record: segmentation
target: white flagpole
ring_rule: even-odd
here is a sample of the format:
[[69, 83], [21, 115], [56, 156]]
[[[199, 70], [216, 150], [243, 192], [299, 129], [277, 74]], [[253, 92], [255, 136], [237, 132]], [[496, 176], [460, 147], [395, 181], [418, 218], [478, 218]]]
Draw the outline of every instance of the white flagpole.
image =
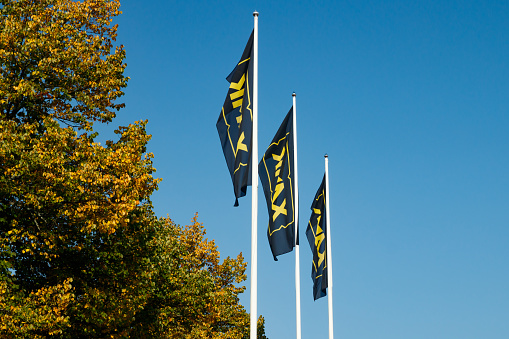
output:
[[253, 125], [252, 148], [252, 222], [251, 245], [251, 285], [250, 308], [250, 339], [257, 339], [257, 235], [258, 189], [258, 17], [259, 13], [255, 11], [253, 14], [254, 18], [253, 65]]
[[295, 238], [295, 275], [296, 297], [296, 335], [297, 339], [301, 339], [301, 311], [300, 288], [300, 262], [299, 245], [297, 244], [298, 234], [299, 210], [299, 200], [298, 177], [297, 150], [297, 139], [296, 106], [296, 96], [295, 92], [292, 94], [293, 98], [293, 132], [294, 152], [294, 156], [295, 192]]
[[327, 249], [326, 258], [328, 286], [328, 305], [329, 327], [329, 339], [333, 339], [333, 293], [332, 270], [331, 240], [330, 223], [330, 213], [329, 190], [328, 161], [328, 156], [326, 153], [325, 157], [325, 161], [326, 193], [325, 201], [326, 213], [326, 238], [327, 244], [326, 251]]

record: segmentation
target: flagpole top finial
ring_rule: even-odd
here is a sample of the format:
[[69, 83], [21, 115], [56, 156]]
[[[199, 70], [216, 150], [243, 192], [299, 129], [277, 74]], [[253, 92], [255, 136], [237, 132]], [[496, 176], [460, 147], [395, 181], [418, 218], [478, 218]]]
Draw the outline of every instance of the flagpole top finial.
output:
[[259, 14], [259, 12], [255, 11], [253, 12], [253, 16], [257, 17]]
[[294, 91], [292, 95], [294, 97], [296, 97], [296, 93]]
[[325, 154], [324, 157], [327, 158], [328, 158], [328, 154]]

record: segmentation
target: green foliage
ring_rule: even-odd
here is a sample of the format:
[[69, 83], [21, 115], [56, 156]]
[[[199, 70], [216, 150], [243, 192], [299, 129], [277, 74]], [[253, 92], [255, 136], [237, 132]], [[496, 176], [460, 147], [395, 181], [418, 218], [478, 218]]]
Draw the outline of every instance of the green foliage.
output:
[[181, 227], [175, 224], [169, 219], [159, 219], [160, 228], [154, 240], [158, 261], [154, 263], [157, 269], [152, 276], [153, 290], [142, 311], [137, 314], [134, 326], [134, 337], [151, 338], [158, 336], [164, 338], [240, 338], [248, 332], [249, 316], [238, 302], [238, 294], [244, 292], [244, 287], [235, 286], [245, 280], [245, 264], [240, 253], [237, 258], [227, 258], [220, 263], [219, 254], [213, 241], [205, 239], [205, 230], [195, 217], [189, 226]]
[[113, 48], [116, 37], [117, 26], [111, 26], [112, 19], [120, 13], [118, 0], [89, 0], [83, 1], [61, 0], [4, 0], [0, 9], [0, 92], [4, 93], [0, 100], [0, 109], [6, 118], [20, 123], [29, 122], [41, 122], [44, 117], [50, 115], [61, 121], [82, 128], [91, 129], [93, 121], [109, 122], [123, 105], [114, 102], [123, 95], [122, 88], [126, 87], [128, 78], [123, 75], [125, 52], [122, 46]]
[[[123, 75], [125, 53], [122, 47], [113, 47], [117, 27], [111, 25], [113, 17], [120, 13], [118, 0], [3, 0], [0, 9], [0, 338], [245, 338], [249, 332], [249, 316], [239, 302], [238, 295], [243, 292], [246, 266], [241, 255], [221, 261], [215, 243], [205, 238], [205, 230], [195, 216], [189, 226], [181, 227], [167, 218], [157, 219], [153, 212], [150, 197], [160, 180], [153, 177], [152, 154], [145, 151], [150, 137], [145, 131], [146, 120], [116, 129], [118, 140], [101, 145], [95, 141], [97, 134], [92, 134], [94, 122], [109, 122], [123, 105], [116, 102], [129, 79]], [[265, 338], [263, 317], [258, 321], [259, 339]]]

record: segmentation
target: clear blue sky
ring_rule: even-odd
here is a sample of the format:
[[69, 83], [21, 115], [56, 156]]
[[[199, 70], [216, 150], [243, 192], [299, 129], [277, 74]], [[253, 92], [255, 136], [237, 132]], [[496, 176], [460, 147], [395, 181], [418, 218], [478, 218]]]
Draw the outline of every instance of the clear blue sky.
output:
[[[228, 88], [226, 78], [241, 55], [253, 26], [252, 11], [259, 10], [259, 148], [262, 155], [291, 105], [291, 92], [297, 92], [300, 199], [301, 224], [305, 226], [310, 215], [309, 208], [324, 172], [323, 154], [329, 153], [334, 291], [334, 321], [336, 338], [361, 339], [509, 338], [509, 1], [139, 1], [122, 1], [123, 14], [115, 21], [119, 24], [118, 42], [126, 45], [129, 83], [124, 100], [127, 105], [110, 127], [148, 118], [148, 130], [153, 136], [148, 149], [155, 154], [156, 175], [164, 179], [152, 199], [158, 216], [169, 215], [176, 223], [187, 224], [196, 211], [224, 257], [242, 252], [250, 260], [251, 188], [235, 209], [232, 186], [215, 125]], [[274, 263], [266, 238], [267, 211], [261, 189], [259, 209], [259, 311], [265, 318], [268, 338], [295, 338], [294, 260], [293, 251]], [[327, 338], [327, 298], [312, 302], [311, 252], [304, 240], [301, 247], [302, 321], [303, 338]], [[249, 311], [249, 281], [241, 301]]]

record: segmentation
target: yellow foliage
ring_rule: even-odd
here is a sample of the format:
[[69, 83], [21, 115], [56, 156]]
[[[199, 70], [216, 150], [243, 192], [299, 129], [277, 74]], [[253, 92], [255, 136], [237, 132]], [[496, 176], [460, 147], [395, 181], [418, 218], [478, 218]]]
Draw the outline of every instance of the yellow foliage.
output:
[[145, 150], [150, 137], [145, 130], [146, 120], [117, 128], [118, 140], [108, 140], [104, 146], [95, 141], [93, 122], [109, 123], [124, 104], [118, 102], [129, 79], [124, 74], [125, 48], [116, 45], [117, 27], [111, 22], [119, 13], [120, 0], [3, 0], [0, 9], [0, 337], [11, 338], [81, 337], [122, 338], [243, 338], [248, 328], [249, 317], [237, 298], [245, 289], [238, 285], [244, 281], [246, 265], [241, 254], [221, 261], [215, 242], [205, 238], [205, 230], [195, 216], [189, 226], [180, 227], [167, 218], [158, 220], [153, 214], [150, 196], [160, 181], [153, 177], [152, 154]]
[[155, 332], [158, 327], [165, 338], [243, 338], [248, 331], [249, 317], [242, 305], [239, 304], [238, 295], [244, 291], [246, 287], [237, 285], [246, 279], [245, 272], [246, 266], [241, 253], [234, 259], [227, 257], [221, 263], [219, 253], [213, 240], [206, 239], [204, 226], [197, 221], [196, 214], [190, 225], [183, 227], [174, 224], [168, 217], [160, 220], [166, 228], [174, 230], [176, 243], [166, 247], [166, 251], [161, 254], [162, 265], [168, 272], [167, 280], [162, 284], [165, 297], [160, 303], [168, 305], [159, 312], [157, 323], [153, 324]]
[[114, 101], [124, 94], [121, 89], [126, 87], [128, 78], [123, 76], [125, 52], [122, 46], [113, 46], [117, 36], [117, 25], [111, 25], [112, 19], [120, 13], [118, 0], [86, 0], [82, 1], [64, 0], [10, 0], [2, 2], [0, 28], [0, 62], [2, 66], [0, 73], [0, 110], [11, 119], [21, 122], [38, 121], [48, 115], [61, 121], [90, 130], [94, 121], [108, 122], [115, 117], [115, 111], [125, 106]]
[[26, 296], [14, 290], [4, 281], [0, 281], [0, 309], [4, 311], [0, 313], [0, 332], [6, 337], [11, 338], [26, 337], [27, 329], [32, 333], [31, 338], [45, 338], [45, 336], [35, 334], [45, 332], [51, 335], [61, 334], [63, 329], [69, 326], [69, 318], [66, 313], [70, 304], [74, 299], [74, 295], [72, 291], [72, 279], [67, 279], [63, 283], [48, 287], [41, 288], [32, 292]]
[[[128, 222], [126, 216], [151, 194], [159, 181], [150, 175], [154, 170], [149, 153], [139, 158], [151, 136], [145, 133], [144, 127], [147, 122], [139, 122], [119, 129], [120, 139], [117, 143], [110, 142], [108, 147], [103, 147], [93, 141], [85, 134], [78, 136], [72, 128], [62, 128], [50, 117], [43, 119], [46, 129], [41, 135], [33, 136], [33, 132], [39, 125], [29, 124], [18, 125], [11, 121], [0, 121], [0, 142], [8, 147], [0, 148], [0, 159], [12, 160], [0, 164], [7, 180], [0, 183], [0, 189], [20, 198], [18, 202], [31, 209], [33, 221], [42, 224], [44, 212], [51, 209], [75, 223], [82, 225], [82, 230], [87, 232], [96, 231], [110, 234]], [[15, 219], [10, 232], [16, 232]], [[31, 187], [27, 190], [26, 182], [32, 182]], [[28, 225], [20, 225], [23, 230]]]

